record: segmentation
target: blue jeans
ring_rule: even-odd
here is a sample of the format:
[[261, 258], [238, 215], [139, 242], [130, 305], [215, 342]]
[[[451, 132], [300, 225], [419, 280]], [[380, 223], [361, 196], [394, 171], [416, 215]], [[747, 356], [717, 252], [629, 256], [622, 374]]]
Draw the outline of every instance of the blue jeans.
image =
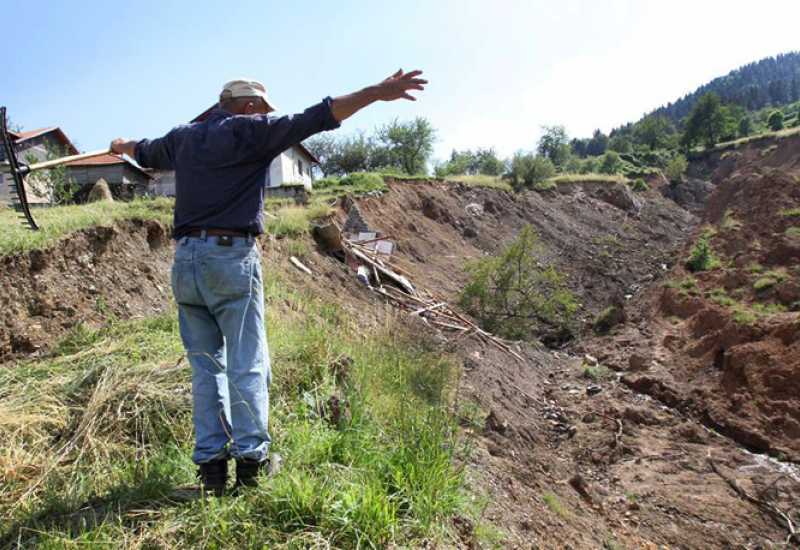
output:
[[270, 441], [268, 430], [269, 385], [271, 376], [266, 337], [261, 272], [261, 255], [256, 241], [251, 237], [233, 237], [231, 246], [218, 245], [219, 237], [183, 237], [177, 242], [172, 274], [172, 287], [178, 307], [180, 332], [192, 370], [193, 416], [196, 440], [193, 459], [198, 464], [229, 456], [261, 461], [267, 458]]

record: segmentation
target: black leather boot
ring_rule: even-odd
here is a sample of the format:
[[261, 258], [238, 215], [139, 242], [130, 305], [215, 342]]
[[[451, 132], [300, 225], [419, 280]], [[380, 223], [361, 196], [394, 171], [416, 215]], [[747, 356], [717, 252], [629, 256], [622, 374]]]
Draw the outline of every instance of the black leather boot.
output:
[[228, 463], [227, 459], [219, 459], [203, 463], [199, 465], [198, 476], [200, 478], [201, 490], [218, 497], [223, 496], [226, 486], [228, 474]]
[[270, 469], [270, 460], [266, 459], [260, 462], [248, 459], [236, 459], [236, 478], [234, 491], [246, 487], [254, 487], [258, 485], [258, 477], [261, 472], [269, 473]]

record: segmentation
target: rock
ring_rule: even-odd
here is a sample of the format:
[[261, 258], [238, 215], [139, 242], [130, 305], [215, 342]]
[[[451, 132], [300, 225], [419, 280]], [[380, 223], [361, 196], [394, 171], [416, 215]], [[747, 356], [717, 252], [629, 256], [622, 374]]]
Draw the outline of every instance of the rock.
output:
[[484, 208], [479, 204], [475, 203], [471, 203], [465, 206], [465, 211], [469, 214], [478, 217], [484, 214]]
[[491, 410], [485, 420], [485, 431], [498, 433], [504, 436], [508, 431], [509, 425], [507, 421], [500, 418], [494, 410]]
[[599, 363], [597, 358], [591, 355], [587, 354], [584, 357], [584, 361], [587, 365], [592, 366], [597, 366]]
[[486, 200], [483, 208], [485, 212], [492, 214], [494, 214], [498, 212], [498, 210], [496, 204], [492, 201], [490, 200]]
[[576, 474], [569, 479], [570, 485], [581, 497], [590, 502], [594, 500], [591, 494], [588, 483], [585, 480], [580, 474]]
[[630, 423], [638, 425], [646, 425], [651, 426], [660, 424], [659, 420], [654, 413], [647, 409], [638, 407], [627, 407], [623, 413], [623, 419]]
[[594, 413], [589, 412], [585, 414], [582, 418], [582, 422], [585, 423], [591, 423], [595, 422], [597, 417]]
[[462, 235], [467, 238], [474, 238], [478, 237], [478, 233], [476, 229], [472, 226], [465, 226], [462, 232]]
[[603, 388], [598, 385], [588, 385], [586, 389], [586, 393], [590, 396], [595, 395], [601, 392]]
[[629, 365], [629, 369], [632, 371], [643, 371], [649, 369], [648, 361], [646, 357], [637, 353], [635, 353], [630, 356], [628, 361]]

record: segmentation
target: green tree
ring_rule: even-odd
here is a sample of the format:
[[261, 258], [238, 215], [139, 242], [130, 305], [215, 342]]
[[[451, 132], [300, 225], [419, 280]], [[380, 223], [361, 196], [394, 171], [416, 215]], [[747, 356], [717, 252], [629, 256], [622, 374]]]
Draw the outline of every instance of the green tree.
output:
[[380, 128], [377, 133], [377, 138], [386, 152], [386, 160], [407, 174], [427, 174], [427, 163], [433, 151], [433, 146], [435, 139], [435, 130], [429, 121], [421, 116], [411, 121], [401, 123], [396, 120], [391, 123]]
[[745, 137], [749, 136], [752, 132], [752, 122], [749, 116], [743, 116], [739, 122], [739, 126], [738, 128], [740, 137]]
[[470, 278], [461, 295], [461, 304], [467, 312], [476, 317], [486, 329], [508, 338], [519, 339], [530, 339], [553, 332], [568, 338], [574, 329], [574, 319], [578, 306], [577, 300], [567, 286], [564, 277], [552, 266], [543, 264], [540, 259], [543, 251], [537, 234], [531, 226], [525, 226], [516, 240], [497, 256], [480, 259], [468, 267]]
[[510, 171], [508, 175], [515, 189], [530, 188], [542, 182], [555, 175], [556, 169], [552, 162], [547, 157], [526, 152], [517, 152], [512, 158], [510, 165]]
[[619, 173], [622, 168], [622, 164], [621, 159], [618, 153], [614, 151], [609, 151], [602, 157], [602, 162], [599, 169], [601, 173], [613, 175]]
[[319, 161], [318, 167], [324, 176], [328, 176], [337, 173], [336, 168], [331, 161], [338, 151], [338, 141], [336, 135], [331, 133], [320, 133], [305, 141], [303, 144]]
[[699, 143], [711, 148], [717, 143], [724, 132], [727, 124], [726, 115], [718, 95], [711, 92], [702, 96], [695, 105], [686, 123], [686, 128], [680, 143], [687, 151]]
[[475, 169], [478, 174], [497, 176], [502, 174], [505, 169], [505, 164], [497, 155], [496, 151], [492, 148], [486, 149], [479, 149], [474, 153], [475, 163]]
[[768, 125], [772, 131], [778, 131], [784, 128], [784, 116], [783, 112], [779, 110], [774, 110], [776, 111], [771, 112], [768, 118]]
[[593, 134], [586, 147], [586, 156], [598, 156], [604, 154], [608, 148], [609, 144], [609, 137], [604, 134], [600, 129], [596, 129]]
[[548, 158], [556, 167], [562, 166], [566, 161], [570, 154], [569, 139], [564, 126], [542, 126], [542, 135], [539, 140], [537, 147], [538, 154]]
[[667, 165], [664, 171], [664, 173], [668, 180], [672, 182], [679, 182], [683, 177], [688, 167], [687, 159], [682, 155], [676, 155]]
[[665, 147], [669, 144], [670, 136], [674, 135], [675, 129], [671, 122], [665, 116], [651, 115], [643, 119], [634, 125], [633, 134], [636, 141], [652, 150]]

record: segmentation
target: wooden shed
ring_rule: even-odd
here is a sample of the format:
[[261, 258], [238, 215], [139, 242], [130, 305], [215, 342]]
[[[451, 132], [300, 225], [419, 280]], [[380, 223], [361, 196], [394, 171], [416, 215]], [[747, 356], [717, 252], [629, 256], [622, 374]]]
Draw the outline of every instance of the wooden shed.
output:
[[129, 200], [135, 197], [142, 196], [147, 192], [152, 176], [141, 168], [123, 157], [111, 154], [73, 162], [66, 164], [67, 173], [70, 180], [81, 187], [79, 195], [86, 192], [101, 178], [107, 182], [115, 199]]

